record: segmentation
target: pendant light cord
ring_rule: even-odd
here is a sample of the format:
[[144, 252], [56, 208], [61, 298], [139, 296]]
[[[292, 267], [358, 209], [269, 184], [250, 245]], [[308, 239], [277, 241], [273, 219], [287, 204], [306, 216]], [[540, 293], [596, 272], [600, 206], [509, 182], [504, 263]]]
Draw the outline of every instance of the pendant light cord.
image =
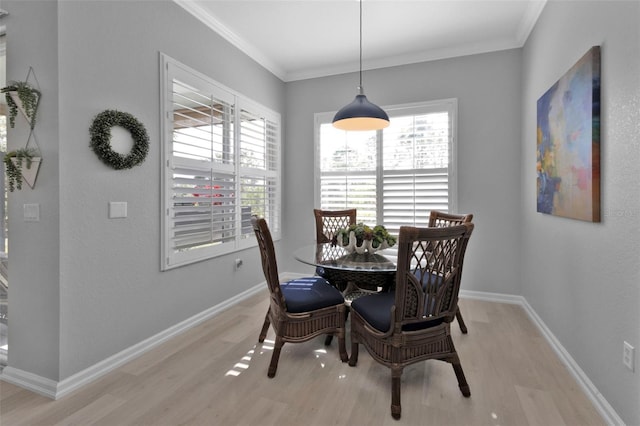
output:
[[360, 31], [359, 35], [360, 39], [359, 52], [359, 61], [360, 67], [359, 78], [360, 82], [359, 87], [361, 91], [362, 89], [362, 40], [363, 36], [362, 25], [362, 0], [360, 0], [359, 5], [360, 10], [359, 21]]
[[340, 109], [335, 115], [333, 121], [333, 126], [338, 129], [348, 131], [363, 131], [380, 130], [390, 125], [388, 114], [378, 106], [367, 100], [362, 86], [363, 74], [363, 0], [359, 0], [359, 84], [357, 93], [354, 101]]

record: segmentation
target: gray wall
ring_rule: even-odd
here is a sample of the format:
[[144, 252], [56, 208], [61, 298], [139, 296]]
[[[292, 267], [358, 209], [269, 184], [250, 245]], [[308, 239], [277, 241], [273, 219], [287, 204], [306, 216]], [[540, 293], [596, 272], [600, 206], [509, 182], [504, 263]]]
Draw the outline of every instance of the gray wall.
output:
[[[371, 101], [381, 106], [457, 97], [459, 115], [458, 138], [458, 211], [473, 213], [476, 227], [467, 252], [462, 287], [467, 290], [512, 294], [520, 294], [519, 277], [520, 176], [521, 64], [521, 49], [491, 53], [364, 72], [365, 93]], [[313, 242], [315, 238], [312, 208], [314, 201], [314, 139], [314, 112], [334, 111], [353, 100], [359, 75], [353, 74], [288, 83], [286, 90], [286, 109], [287, 113], [284, 186], [285, 190], [283, 255], [284, 270], [310, 271], [292, 259], [290, 254], [296, 247]], [[485, 265], [501, 265], [489, 269]]]
[[[2, 4], [11, 14], [3, 19], [8, 31], [8, 79], [22, 79], [33, 64], [44, 93], [37, 134], [45, 158], [35, 190], [24, 190], [10, 195], [11, 265], [9, 365], [57, 382], [239, 293], [262, 281], [256, 249], [160, 273], [160, 178], [158, 50], [165, 53], [284, 114], [284, 226], [279, 255], [280, 271], [312, 272], [291, 258], [294, 248], [313, 241], [313, 113], [336, 110], [353, 99], [357, 73], [285, 84], [243, 55], [172, 2], [80, 2], [68, 1], [7, 1]], [[474, 212], [477, 226], [468, 251], [463, 289], [523, 295], [627, 424], [640, 424], [636, 395], [640, 394], [638, 375], [625, 370], [620, 361], [623, 339], [640, 349], [638, 276], [639, 148], [639, 2], [551, 2], [547, 5], [525, 48], [365, 72], [366, 95], [379, 106], [455, 97], [459, 102], [459, 211]], [[600, 225], [535, 214], [535, 102], [590, 46], [602, 45], [602, 168], [603, 220]], [[151, 150], [144, 164], [125, 172], [106, 168], [89, 149], [88, 127], [96, 114], [109, 107], [130, 112], [145, 124], [151, 138]], [[128, 201], [130, 217], [114, 221], [107, 218], [108, 201]], [[22, 221], [23, 203], [40, 203], [42, 220], [36, 224]], [[18, 147], [23, 136], [18, 128], [9, 132], [10, 148]], [[242, 257], [246, 265], [235, 273], [233, 258]]]
[[[545, 8], [524, 49], [523, 65], [522, 172], [522, 294], [624, 421], [630, 425], [640, 425], [640, 411], [638, 404], [640, 381], [638, 374], [630, 372], [622, 364], [622, 350], [624, 339], [640, 350], [639, 232], [640, 228], [640, 2], [574, 2], [552, 1]], [[601, 122], [601, 163], [602, 223], [596, 224], [545, 215], [536, 213], [536, 152], [536, 101], [593, 45], [601, 45]]]
[[[9, 365], [55, 380], [59, 378], [58, 372], [60, 349], [60, 241], [59, 208], [60, 182], [59, 177], [60, 165], [58, 159], [59, 141], [58, 86], [57, 7], [54, 1], [35, 4], [5, 2], [2, 6], [12, 13], [1, 22], [7, 26], [7, 80], [24, 80], [31, 65], [34, 69], [42, 94], [36, 125], [35, 134], [43, 159], [34, 191], [24, 185], [23, 190], [10, 193], [8, 205], [10, 260], [9, 316], [10, 320], [9, 341], [11, 348], [8, 358]], [[8, 128], [8, 150], [21, 148], [26, 144], [28, 136], [28, 125], [18, 117], [15, 129]], [[27, 202], [40, 204], [40, 222], [23, 222], [23, 206]], [[35, 79], [28, 82], [35, 84]]]
[[[9, 79], [24, 79], [29, 65], [33, 64], [43, 89], [42, 122], [36, 127], [45, 154], [36, 189], [11, 193], [10, 203], [11, 255], [11, 314], [9, 366], [55, 380], [63, 379], [250, 288], [264, 280], [255, 249], [160, 273], [161, 193], [159, 98], [159, 50], [274, 110], [284, 112], [284, 83], [255, 63], [173, 2], [62, 1], [3, 2], [10, 14], [7, 18]], [[108, 108], [132, 113], [145, 125], [150, 138], [150, 151], [144, 163], [130, 170], [116, 171], [102, 164], [90, 149], [88, 129], [95, 115]], [[21, 206], [26, 202], [41, 203], [41, 223], [23, 223]], [[128, 201], [127, 219], [108, 219], [108, 201]], [[242, 257], [245, 266], [235, 272], [234, 258]], [[16, 145], [14, 131], [8, 137]]]

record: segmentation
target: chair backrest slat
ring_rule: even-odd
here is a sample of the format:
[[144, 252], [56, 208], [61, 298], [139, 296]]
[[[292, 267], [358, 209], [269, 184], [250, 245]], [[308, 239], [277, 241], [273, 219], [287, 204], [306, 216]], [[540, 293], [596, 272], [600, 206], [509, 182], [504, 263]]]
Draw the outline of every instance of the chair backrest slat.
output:
[[450, 226], [459, 225], [463, 223], [468, 223], [472, 222], [473, 214], [460, 214], [446, 213], [441, 211], [433, 210], [430, 213], [429, 223], [428, 226], [431, 227], [443, 227]]
[[396, 281], [396, 327], [402, 327], [408, 324], [417, 323], [440, 318], [447, 322], [451, 322], [455, 316], [463, 262], [468, 241], [474, 227], [473, 223], [464, 223], [460, 225], [427, 228], [401, 227], [398, 242], [398, 259]]
[[314, 213], [316, 226], [316, 243], [318, 244], [331, 242], [337, 231], [342, 228], [345, 228], [356, 223], [357, 209], [335, 210], [326, 210], [314, 209]]

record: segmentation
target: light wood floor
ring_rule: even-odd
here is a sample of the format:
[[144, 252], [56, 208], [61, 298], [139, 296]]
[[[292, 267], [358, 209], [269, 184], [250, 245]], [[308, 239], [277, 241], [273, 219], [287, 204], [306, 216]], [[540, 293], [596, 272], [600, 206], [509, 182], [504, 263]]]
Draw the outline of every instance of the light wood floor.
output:
[[402, 378], [402, 418], [396, 422], [390, 415], [390, 371], [373, 361], [365, 349], [361, 348], [357, 368], [339, 361], [336, 341], [325, 348], [323, 336], [303, 344], [284, 344], [276, 377], [268, 380], [266, 373], [272, 352], [268, 342], [274, 336], [270, 334], [264, 344], [258, 344], [257, 339], [268, 303], [265, 291], [168, 342], [87, 386], [56, 402], [0, 381], [0, 425], [96, 425], [101, 426], [147, 425], [503, 425], [527, 426], [598, 425], [605, 423], [520, 307], [515, 305], [463, 300], [460, 305], [470, 333], [462, 336], [456, 323], [452, 323], [452, 332], [471, 390], [471, 398], [462, 398], [452, 367], [440, 361], [428, 361], [407, 367]]

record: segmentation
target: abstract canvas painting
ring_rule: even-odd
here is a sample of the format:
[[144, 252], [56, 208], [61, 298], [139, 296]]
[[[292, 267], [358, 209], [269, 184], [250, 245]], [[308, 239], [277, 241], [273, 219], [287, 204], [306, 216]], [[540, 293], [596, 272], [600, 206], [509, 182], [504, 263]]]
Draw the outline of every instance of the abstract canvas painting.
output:
[[594, 46], [537, 101], [537, 212], [593, 222], [600, 222], [600, 46]]

